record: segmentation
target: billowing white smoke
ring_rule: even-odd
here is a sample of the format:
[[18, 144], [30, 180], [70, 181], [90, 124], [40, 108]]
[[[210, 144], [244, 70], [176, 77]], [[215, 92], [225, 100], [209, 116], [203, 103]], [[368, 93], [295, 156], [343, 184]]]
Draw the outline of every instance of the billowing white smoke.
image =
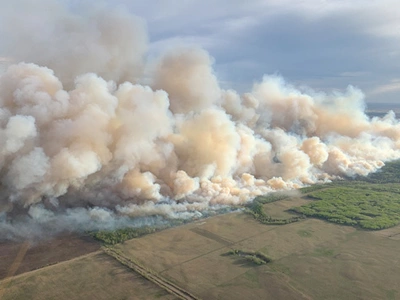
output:
[[400, 126], [394, 115], [371, 119], [364, 114], [363, 93], [350, 86], [345, 93], [328, 95], [314, 92], [305, 93], [285, 83], [281, 77], [266, 76], [248, 93], [241, 95], [232, 90], [221, 90], [212, 68], [212, 59], [205, 51], [196, 49], [178, 49], [161, 57], [153, 73], [151, 86], [138, 85], [146, 47], [145, 31], [137, 18], [118, 11], [105, 12], [98, 9], [88, 17], [67, 13], [57, 8], [57, 27], [53, 18], [44, 18], [44, 25], [53, 25], [53, 32], [46, 32], [43, 45], [37, 44], [38, 34], [22, 29], [21, 36], [27, 39], [28, 45], [12, 54], [15, 59], [29, 61], [12, 65], [0, 77], [0, 163], [2, 232], [23, 232], [12, 219], [22, 210], [30, 216], [29, 223], [72, 229], [108, 228], [126, 223], [127, 218], [159, 215], [171, 217], [193, 217], [202, 212], [226, 205], [243, 204], [258, 195], [274, 191], [291, 189], [318, 182], [324, 182], [340, 176], [366, 175], [382, 167], [385, 161], [400, 158]]
[[93, 72], [105, 79], [119, 82], [128, 81], [136, 81], [141, 76], [143, 69], [143, 57], [147, 50], [147, 35], [144, 21], [140, 18], [132, 15], [120, 8], [112, 9], [99, 5], [84, 5], [85, 1], [72, 13], [60, 0], [42, 0], [38, 2], [27, 0], [17, 0], [10, 2], [0, 1], [0, 55], [12, 57], [18, 61], [34, 62], [39, 65], [46, 66], [53, 70], [66, 88], [72, 88], [76, 76], [89, 72]]

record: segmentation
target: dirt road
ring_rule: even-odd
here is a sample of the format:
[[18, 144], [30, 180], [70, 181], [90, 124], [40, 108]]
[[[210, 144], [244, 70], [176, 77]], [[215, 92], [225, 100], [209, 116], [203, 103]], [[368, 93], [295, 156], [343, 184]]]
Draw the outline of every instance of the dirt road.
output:
[[147, 279], [153, 282], [170, 293], [182, 299], [189, 300], [200, 300], [191, 294], [187, 291], [174, 284], [163, 278], [153, 273], [131, 260], [118, 253], [112, 249], [108, 248], [103, 248], [104, 252], [113, 257], [121, 263], [134, 271], [138, 273]]

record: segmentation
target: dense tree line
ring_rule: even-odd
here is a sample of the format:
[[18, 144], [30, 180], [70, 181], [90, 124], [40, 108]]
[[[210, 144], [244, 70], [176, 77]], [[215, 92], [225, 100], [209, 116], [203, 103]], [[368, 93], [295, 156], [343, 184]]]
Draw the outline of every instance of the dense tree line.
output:
[[109, 245], [114, 245], [125, 241], [130, 239], [139, 237], [144, 235], [149, 234], [161, 229], [162, 228], [156, 227], [151, 227], [131, 228], [126, 228], [118, 229], [114, 230], [100, 231], [92, 232], [91, 235], [95, 238]]
[[245, 260], [246, 261], [256, 264], [256, 265], [260, 265], [268, 263], [272, 261], [272, 259], [265, 254], [261, 252], [257, 251], [256, 252], [252, 251], [245, 251], [237, 249], [231, 249], [231, 250], [224, 254], [227, 255], [232, 256], [236, 256]]
[[259, 196], [254, 199], [252, 203], [248, 205], [247, 212], [251, 214], [255, 219], [263, 224], [270, 225], [283, 225], [299, 221], [306, 217], [297, 215], [290, 218], [282, 219], [284, 218], [273, 218], [267, 214], [264, 210], [264, 204], [270, 203], [286, 199], [290, 197], [288, 194], [282, 193], [274, 193], [264, 196]]
[[377, 230], [391, 227], [400, 223], [400, 160], [387, 163], [381, 170], [366, 177], [358, 176], [335, 181], [323, 184], [318, 184], [303, 188], [299, 191], [307, 198], [313, 201], [309, 204], [289, 210], [298, 214], [298, 216], [286, 219], [275, 219], [268, 215], [264, 210], [264, 204], [288, 198], [289, 196], [282, 193], [271, 194], [257, 197], [248, 207], [248, 212], [252, 214], [257, 220], [264, 224], [273, 225], [282, 225], [298, 221], [306, 217], [314, 217], [340, 224], [349, 225], [371, 230]]

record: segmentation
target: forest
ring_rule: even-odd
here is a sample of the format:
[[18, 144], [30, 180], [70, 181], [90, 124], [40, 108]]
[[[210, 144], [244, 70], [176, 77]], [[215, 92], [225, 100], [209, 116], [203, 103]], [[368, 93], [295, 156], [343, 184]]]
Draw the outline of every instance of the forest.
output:
[[291, 211], [310, 217], [314, 217], [341, 224], [349, 225], [370, 230], [378, 230], [392, 227], [400, 223], [400, 161], [394, 161], [386, 164], [381, 170], [366, 177], [348, 178], [323, 185], [316, 185], [300, 189], [304, 196], [313, 200], [309, 204], [302, 206], [293, 208]]

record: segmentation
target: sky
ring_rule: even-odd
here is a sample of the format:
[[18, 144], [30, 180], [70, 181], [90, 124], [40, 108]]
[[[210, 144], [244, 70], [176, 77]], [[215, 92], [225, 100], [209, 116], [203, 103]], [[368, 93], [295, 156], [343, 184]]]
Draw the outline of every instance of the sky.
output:
[[[264, 74], [279, 74], [292, 84], [299, 86], [307, 86], [319, 91], [344, 90], [349, 84], [359, 88], [364, 92], [367, 102], [400, 103], [400, 2], [396, 0], [363, 1], [321, 0], [254, 0], [250, 1], [236, 0], [155, 0], [150, 1], [134, 0], [107, 0], [102, 4], [111, 7], [119, 6], [123, 9], [144, 19], [149, 35], [149, 58], [155, 57], [164, 51], [179, 46], [194, 46], [204, 48], [214, 59], [214, 68], [222, 88], [232, 88], [242, 92], [248, 91], [255, 82], [261, 81]], [[72, 10], [79, 10], [83, 1], [71, 0], [61, 0]]]

